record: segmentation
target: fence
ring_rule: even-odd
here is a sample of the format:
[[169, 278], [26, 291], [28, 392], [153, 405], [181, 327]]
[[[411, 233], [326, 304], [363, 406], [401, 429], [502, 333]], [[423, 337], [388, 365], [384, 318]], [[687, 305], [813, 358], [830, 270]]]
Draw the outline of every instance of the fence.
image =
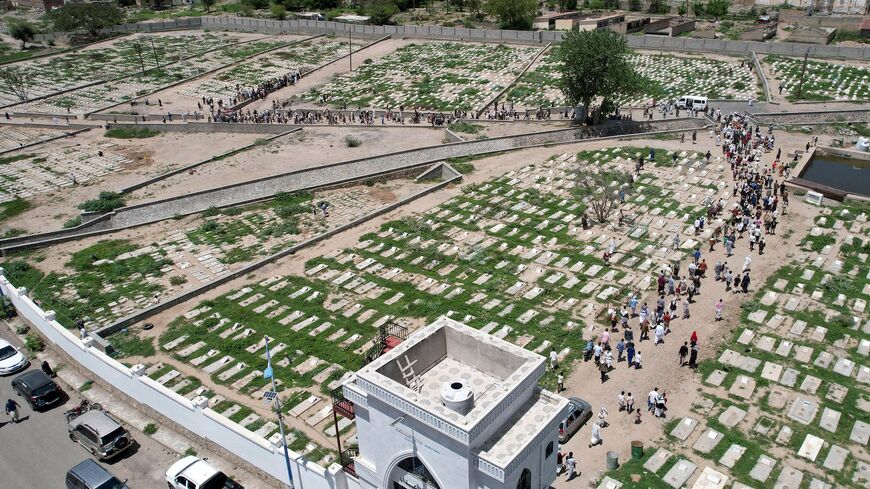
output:
[[[99, 379], [136, 402], [155, 412], [198, 437], [216, 445], [232, 456], [285, 484], [288, 480], [282, 448], [234, 423], [208, 408], [204, 398], [186, 399], [151, 379], [142, 375], [143, 369], [135, 367], [128, 368], [91, 345], [92, 339], [81, 340], [57, 322], [53, 311], [44, 311], [29, 298], [25, 288], [16, 288], [7, 279], [0, 267], [0, 292], [9, 299], [23, 319], [42, 334], [52, 344]], [[313, 489], [359, 488], [357, 480], [347, 478], [338, 465], [334, 464], [327, 470], [294, 452], [290, 452], [292, 473], [297, 487]]]
[[[391, 26], [360, 25], [329, 21], [320, 21], [299, 19], [282, 21], [240, 17], [204, 16], [170, 21], [119, 25], [105, 31], [107, 33], [121, 33], [154, 32], [202, 28], [272, 33], [305, 33], [342, 35], [350, 33], [357, 37], [432, 38], [454, 40], [535, 44], [560, 43], [565, 33], [561, 31], [528, 31], [485, 29], [473, 29], [460, 27], [424, 26], [405, 25]], [[752, 53], [794, 56], [802, 56], [809, 51], [811, 57], [870, 60], [870, 46], [856, 46], [818, 45], [799, 43], [766, 42], [639, 35], [630, 35], [625, 37], [630, 48], [647, 50], [715, 52], [720, 54], [745, 55]], [[36, 41], [46, 41], [70, 34], [66, 33], [38, 34]]]

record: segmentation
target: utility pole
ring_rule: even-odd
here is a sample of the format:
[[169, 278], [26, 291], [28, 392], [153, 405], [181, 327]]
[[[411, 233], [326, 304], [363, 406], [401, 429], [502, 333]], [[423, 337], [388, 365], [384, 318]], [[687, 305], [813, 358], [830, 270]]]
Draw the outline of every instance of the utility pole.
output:
[[806, 72], [809, 52], [811, 51], [808, 47], [804, 57], [802, 68], [799, 84], [797, 92], [797, 100], [800, 100], [802, 97], [802, 89]]
[[352, 40], [352, 26], [349, 26], [348, 35], [349, 33], [349, 58], [350, 70], [352, 73], [352, 55], [353, 51]]
[[140, 61], [140, 65], [142, 73], [146, 72], [145, 71], [144, 62], [142, 54], [142, 48], [138, 40], [137, 40], [135, 44], [135, 48], [138, 55]]
[[267, 368], [263, 375], [269, 377], [271, 381], [272, 390], [275, 394], [273, 405], [278, 421], [285, 461], [290, 489], [294, 489], [294, 485], [293, 478], [283, 420], [283, 416], [281, 410], [281, 402], [277, 395], [277, 390], [274, 373], [271, 364], [271, 357], [268, 342], [268, 338], [265, 338], [265, 345], [267, 360]]
[[160, 67], [158, 55], [152, 39], [150, 39], [153, 55], [154, 53], [155, 62], [158, 70], [160, 70]]

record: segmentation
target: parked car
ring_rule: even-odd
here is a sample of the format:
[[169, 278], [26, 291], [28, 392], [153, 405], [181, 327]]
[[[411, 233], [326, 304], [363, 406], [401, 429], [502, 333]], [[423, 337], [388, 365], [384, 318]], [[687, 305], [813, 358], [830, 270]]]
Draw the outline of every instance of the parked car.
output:
[[67, 473], [65, 480], [65, 485], [66, 489], [131, 489], [126, 485], [126, 481], [121, 481], [114, 476], [93, 459], [87, 459], [70, 469]]
[[29, 364], [28, 359], [15, 347], [8, 342], [0, 338], [0, 375], [10, 375], [26, 368]]
[[244, 489], [242, 486], [211, 465], [206, 460], [191, 456], [187, 456], [173, 464], [166, 472], [166, 479], [169, 489]]
[[108, 414], [99, 410], [89, 410], [72, 419], [68, 424], [69, 435], [70, 439], [80, 444], [101, 461], [113, 459], [131, 447], [133, 443], [132, 437], [125, 428]]
[[698, 110], [702, 111], [706, 109], [708, 102], [707, 97], [686, 95], [679, 98], [676, 102], [676, 106], [679, 108], [691, 110]]
[[592, 409], [590, 404], [584, 400], [576, 397], [569, 397], [569, 410], [565, 420], [559, 425], [559, 442], [564, 443], [572, 437], [592, 416]]
[[32, 409], [38, 411], [58, 403], [62, 401], [62, 392], [58, 385], [49, 378], [45, 373], [40, 370], [31, 370], [15, 377], [12, 382], [12, 386], [18, 395], [24, 397]]

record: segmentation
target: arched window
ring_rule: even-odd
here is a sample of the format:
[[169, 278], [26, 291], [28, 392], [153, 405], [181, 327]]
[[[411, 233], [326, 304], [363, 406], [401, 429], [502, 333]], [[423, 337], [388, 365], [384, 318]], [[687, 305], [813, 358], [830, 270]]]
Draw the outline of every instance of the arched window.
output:
[[427, 484], [427, 489], [440, 489], [437, 483], [426, 466], [416, 457], [410, 457], [399, 462], [398, 467], [423, 482]]
[[517, 485], [517, 489], [531, 489], [532, 475], [530, 469], [524, 469], [521, 474]]

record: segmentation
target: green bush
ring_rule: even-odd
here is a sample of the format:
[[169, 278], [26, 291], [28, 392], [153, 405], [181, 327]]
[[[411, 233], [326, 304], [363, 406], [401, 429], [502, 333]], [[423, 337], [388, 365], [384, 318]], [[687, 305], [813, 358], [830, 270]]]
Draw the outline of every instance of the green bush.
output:
[[344, 139], [346, 145], [351, 148], [360, 146], [362, 143], [359, 139], [353, 136], [349, 135], [347, 135]]
[[153, 423], [149, 423], [144, 427], [143, 432], [144, 434], [150, 436], [154, 434], [158, 431], [158, 427]]
[[77, 216], [73, 218], [68, 220], [63, 223], [63, 228], [66, 229], [76, 227], [82, 224], [82, 221], [81, 216]]
[[32, 332], [27, 334], [25, 338], [25, 347], [30, 351], [34, 353], [43, 351], [45, 347], [44, 340], [36, 333]]
[[128, 127], [118, 127], [107, 130], [104, 134], [104, 137], [122, 139], [139, 139], [155, 137], [160, 134], [160, 131], [154, 130], [148, 128]]
[[124, 200], [120, 193], [108, 191], [104, 191], [99, 194], [98, 199], [89, 200], [79, 205], [78, 208], [87, 212], [100, 213], [107, 213], [124, 206]]
[[174, 276], [170, 277], [169, 281], [171, 285], [176, 286], [183, 285], [181, 284], [187, 283], [187, 279], [185, 276], [177, 275], [178, 276]]

